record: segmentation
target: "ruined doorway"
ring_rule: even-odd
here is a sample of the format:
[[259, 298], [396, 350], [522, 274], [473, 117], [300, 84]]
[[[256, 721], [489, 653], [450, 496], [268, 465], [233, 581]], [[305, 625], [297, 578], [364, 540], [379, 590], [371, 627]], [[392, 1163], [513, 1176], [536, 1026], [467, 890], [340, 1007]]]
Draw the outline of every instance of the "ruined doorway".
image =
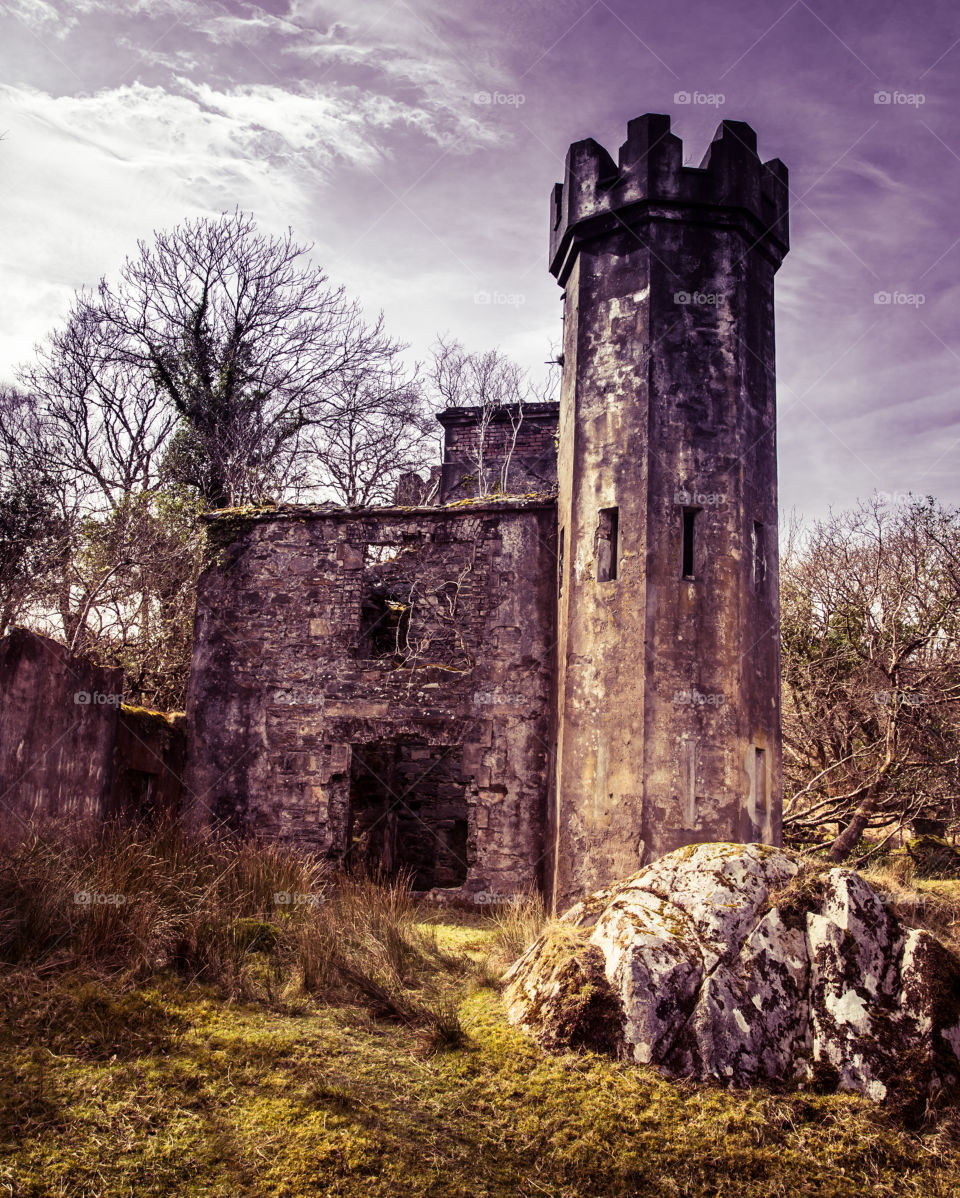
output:
[[460, 779], [461, 747], [407, 742], [398, 744], [356, 744], [352, 746], [347, 860], [351, 868], [379, 872], [391, 879], [402, 873], [409, 877], [415, 890], [462, 886], [468, 873], [467, 852], [468, 814], [464, 786]]

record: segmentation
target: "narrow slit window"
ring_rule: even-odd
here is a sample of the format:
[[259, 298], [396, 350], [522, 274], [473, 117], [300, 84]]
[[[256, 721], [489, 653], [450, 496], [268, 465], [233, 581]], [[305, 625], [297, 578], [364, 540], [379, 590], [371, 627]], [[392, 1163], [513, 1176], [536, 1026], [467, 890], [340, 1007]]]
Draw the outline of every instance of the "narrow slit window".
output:
[[617, 569], [619, 526], [619, 509], [615, 507], [600, 510], [597, 534], [597, 578], [599, 582], [614, 581], [617, 577]]
[[755, 817], [757, 825], [762, 829], [766, 823], [768, 802], [767, 795], [766, 750], [762, 748], [755, 748], [754, 773]]
[[682, 780], [681, 784], [682, 796], [683, 821], [686, 828], [694, 828], [696, 824], [696, 783], [697, 761], [697, 743], [695, 739], [685, 738], [681, 743], [682, 749], [681, 758]]
[[762, 591], [766, 574], [765, 530], [763, 524], [755, 522], [753, 528], [753, 584], [756, 591]]
[[683, 510], [682, 541], [682, 578], [690, 580], [694, 579], [695, 549], [695, 522], [699, 509], [688, 508]]
[[563, 576], [564, 564], [565, 534], [565, 529], [561, 528], [559, 536], [558, 557], [558, 571], [557, 592], [558, 600], [562, 595]]

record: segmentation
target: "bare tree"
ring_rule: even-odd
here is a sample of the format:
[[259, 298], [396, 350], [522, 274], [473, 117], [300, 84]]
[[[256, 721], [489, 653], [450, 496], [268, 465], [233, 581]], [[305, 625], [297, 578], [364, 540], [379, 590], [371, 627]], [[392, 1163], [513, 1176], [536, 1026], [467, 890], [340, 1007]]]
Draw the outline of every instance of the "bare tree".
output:
[[319, 483], [323, 490], [349, 506], [392, 501], [396, 481], [402, 473], [417, 472], [429, 465], [434, 439], [434, 422], [425, 409], [417, 371], [406, 371], [396, 356], [376, 368], [347, 371], [329, 385], [324, 424], [309, 436], [319, 471]]
[[20, 371], [20, 382], [39, 429], [47, 468], [58, 473], [77, 501], [94, 508], [114, 508], [133, 493], [149, 490], [157, 485], [161, 462], [177, 423], [177, 414], [171, 409], [155, 377], [124, 360], [118, 350], [114, 330], [93, 307], [88, 296], [78, 295], [64, 326], [52, 333], [33, 361]]
[[[190, 221], [139, 245], [114, 284], [103, 279], [95, 291], [78, 293], [65, 324], [50, 336], [20, 376], [21, 390], [0, 394], [0, 534], [7, 570], [0, 582], [0, 619], [5, 625], [22, 614], [97, 659], [124, 666], [132, 693], [157, 702], [179, 702], [187, 670], [192, 602], [199, 560], [200, 516], [205, 508], [294, 497], [322, 486], [351, 503], [387, 498], [395, 475], [415, 461], [423, 432], [415, 378], [399, 368], [400, 347], [385, 335], [381, 317], [367, 323], [358, 307], [310, 261], [306, 247], [259, 233], [250, 217], [238, 212], [215, 219]], [[59, 517], [57, 552], [50, 549], [51, 513]]]
[[76, 509], [59, 473], [51, 466], [41, 426], [27, 397], [11, 388], [0, 392], [0, 636], [13, 624], [33, 620], [40, 607], [54, 605], [65, 563], [69, 561], [76, 524]]
[[960, 513], [941, 508], [932, 499], [892, 508], [875, 499], [850, 512], [819, 522], [784, 555], [781, 572], [785, 778], [785, 832], [797, 839], [811, 838], [830, 825], [836, 829], [830, 848], [831, 858], [841, 860], [869, 829], [895, 828], [917, 817], [957, 818], [960, 772]]
[[138, 246], [138, 255], [125, 261], [118, 286], [102, 280], [96, 295], [81, 299], [85, 319], [102, 333], [102, 359], [122, 370], [135, 371], [159, 389], [180, 422], [179, 442], [168, 466], [214, 507], [260, 501], [303, 479], [306, 451], [329, 414], [332, 389], [346, 377], [390, 363], [398, 348], [384, 333], [382, 316], [366, 324], [358, 307], [309, 260], [307, 248], [296, 243], [289, 232], [282, 240], [260, 233], [248, 215], [237, 212], [217, 218], [189, 221]]

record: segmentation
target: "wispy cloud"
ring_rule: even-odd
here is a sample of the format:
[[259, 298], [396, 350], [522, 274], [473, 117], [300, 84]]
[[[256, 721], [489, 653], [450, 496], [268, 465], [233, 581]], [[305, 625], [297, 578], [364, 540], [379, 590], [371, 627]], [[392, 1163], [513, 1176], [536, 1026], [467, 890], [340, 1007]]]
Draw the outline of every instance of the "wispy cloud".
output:
[[[960, 179], [960, 144], [950, 123], [960, 96], [954, 10], [947, 0], [928, 0], [919, 11], [856, 0], [837, 9], [817, 0], [771, 10], [759, 0], [692, 0], [687, 6], [637, 6], [625, 0], [461, 0], [369, 0], [349, 7], [337, 0], [11, 0], [0, 7], [0, 114], [5, 287], [0, 293], [0, 375], [60, 316], [72, 289], [114, 269], [138, 238], [190, 216], [242, 206], [273, 231], [291, 226], [301, 239], [314, 241], [323, 265], [423, 353], [438, 329], [449, 329], [476, 347], [498, 344], [538, 370], [559, 330], [559, 293], [545, 271], [546, 202], [569, 142], [593, 135], [615, 153], [627, 119], [644, 111], [671, 112], [689, 162], [698, 163], [719, 118], [753, 122], [765, 156], [780, 155], [791, 169], [793, 248], [777, 279], [782, 493], [787, 504], [817, 509], [878, 488], [900, 491], [922, 477], [933, 492], [960, 500], [956, 471], [956, 274], [960, 253], [953, 210]], [[922, 293], [923, 304], [877, 306], [874, 292]], [[875, 103], [877, 88], [922, 94], [909, 102]], [[714, 104], [679, 104], [676, 92], [720, 93]]]

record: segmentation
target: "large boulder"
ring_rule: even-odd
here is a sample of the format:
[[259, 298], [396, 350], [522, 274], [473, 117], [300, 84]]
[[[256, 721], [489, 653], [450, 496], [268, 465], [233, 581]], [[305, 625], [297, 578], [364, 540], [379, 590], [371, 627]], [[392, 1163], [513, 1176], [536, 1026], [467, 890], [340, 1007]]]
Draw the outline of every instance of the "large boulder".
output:
[[659, 1066], [671, 1073], [741, 1085], [762, 1081], [854, 1090], [880, 1101], [895, 1093], [915, 1103], [960, 1080], [960, 963], [927, 931], [904, 928], [862, 877], [848, 869], [803, 868], [794, 854], [768, 846], [713, 843], [676, 850], [617, 886], [596, 892], [566, 912], [509, 968], [505, 995], [509, 1018], [548, 1048], [589, 1047]]

